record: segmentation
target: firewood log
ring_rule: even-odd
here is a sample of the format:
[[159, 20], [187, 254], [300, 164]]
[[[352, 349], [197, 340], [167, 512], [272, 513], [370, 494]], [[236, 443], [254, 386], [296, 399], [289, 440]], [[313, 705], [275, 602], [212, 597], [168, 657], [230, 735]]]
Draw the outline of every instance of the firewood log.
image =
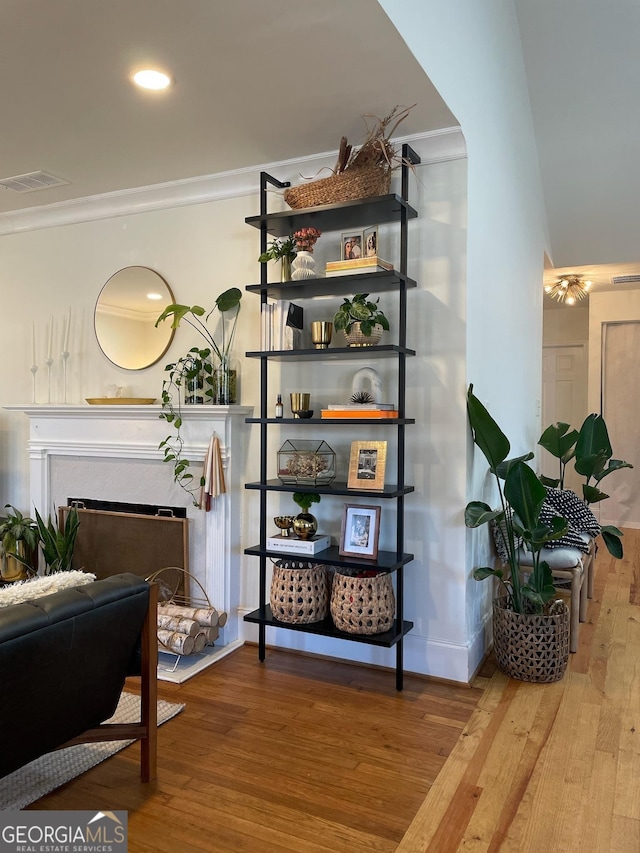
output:
[[157, 627], [194, 637], [200, 632], [200, 624], [194, 620], [158, 613], [157, 620]]
[[163, 646], [180, 655], [190, 655], [194, 649], [195, 641], [193, 637], [164, 629], [158, 629], [157, 635], [159, 641]]

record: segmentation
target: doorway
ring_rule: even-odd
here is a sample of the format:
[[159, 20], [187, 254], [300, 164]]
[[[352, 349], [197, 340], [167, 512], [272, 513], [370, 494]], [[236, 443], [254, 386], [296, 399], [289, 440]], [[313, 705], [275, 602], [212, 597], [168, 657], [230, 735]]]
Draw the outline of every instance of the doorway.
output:
[[[580, 429], [587, 413], [587, 368], [586, 345], [582, 343], [543, 346], [542, 377], [542, 430], [559, 421], [570, 424], [572, 428]], [[559, 478], [559, 462], [547, 451], [540, 448], [540, 470], [546, 477]], [[571, 465], [567, 468], [564, 485], [582, 495], [582, 481]]]
[[602, 509], [607, 517], [601, 519], [603, 523], [612, 523], [636, 528], [640, 527], [640, 490], [638, 486], [638, 469], [640, 465], [640, 424], [636, 407], [635, 385], [640, 369], [640, 321], [603, 323], [602, 332], [602, 413], [606, 422], [615, 458], [625, 460], [634, 465], [634, 469], [627, 469], [611, 475], [602, 482], [602, 490], [610, 495], [610, 499], [603, 502]]

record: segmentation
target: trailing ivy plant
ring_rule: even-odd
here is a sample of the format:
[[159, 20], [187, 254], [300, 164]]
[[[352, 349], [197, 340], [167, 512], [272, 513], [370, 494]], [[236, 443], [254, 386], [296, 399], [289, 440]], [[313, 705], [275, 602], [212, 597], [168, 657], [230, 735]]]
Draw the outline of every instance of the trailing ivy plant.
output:
[[[172, 317], [172, 329], [177, 329], [183, 320], [201, 335], [205, 343], [205, 348], [192, 347], [184, 356], [164, 367], [167, 376], [163, 382], [161, 396], [162, 410], [160, 417], [173, 426], [176, 431], [160, 443], [159, 448], [164, 453], [164, 461], [173, 465], [174, 481], [191, 496], [194, 506], [200, 506], [196, 495], [204, 484], [204, 477], [194, 478], [189, 469], [191, 462], [183, 456], [184, 442], [182, 435], [182, 391], [191, 383], [203, 381], [203, 395], [206, 403], [216, 402], [214, 395], [212, 355], [218, 363], [228, 368], [229, 360], [234, 339], [242, 294], [238, 288], [230, 288], [218, 296], [213, 307], [208, 313], [199, 305], [170, 304], [157, 319], [156, 326]], [[206, 324], [217, 309], [220, 315], [221, 325], [219, 344]]]
[[159, 449], [163, 451], [165, 462], [173, 464], [173, 475], [175, 483], [191, 496], [194, 506], [199, 506], [196, 494], [205, 483], [202, 475], [196, 482], [189, 470], [190, 462], [183, 454], [184, 442], [182, 435], [182, 388], [188, 388], [190, 384], [204, 379], [203, 394], [207, 402], [211, 402], [213, 387], [210, 380], [212, 375], [211, 350], [193, 347], [186, 355], [165, 367], [167, 377], [163, 382], [161, 398], [163, 410], [159, 416], [175, 428], [175, 434], [171, 434], [159, 443]]

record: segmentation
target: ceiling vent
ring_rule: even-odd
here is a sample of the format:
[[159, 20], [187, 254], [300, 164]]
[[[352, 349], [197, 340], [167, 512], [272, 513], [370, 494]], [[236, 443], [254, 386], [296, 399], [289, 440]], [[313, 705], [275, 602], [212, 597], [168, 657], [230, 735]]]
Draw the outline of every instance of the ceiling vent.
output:
[[21, 193], [31, 192], [66, 185], [70, 182], [43, 171], [36, 171], [31, 173], [15, 176], [4, 179], [0, 179], [0, 187], [16, 192]]
[[634, 274], [630, 275], [614, 276], [610, 279], [613, 285], [631, 284], [636, 284], [640, 283], [640, 274]]

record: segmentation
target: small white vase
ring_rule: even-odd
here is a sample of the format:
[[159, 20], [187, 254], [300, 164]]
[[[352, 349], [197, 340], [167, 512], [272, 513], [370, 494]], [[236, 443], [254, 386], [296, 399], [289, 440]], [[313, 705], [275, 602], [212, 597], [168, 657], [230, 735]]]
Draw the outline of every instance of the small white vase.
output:
[[291, 279], [297, 281], [315, 277], [315, 260], [311, 252], [303, 250], [298, 252], [292, 263], [292, 270]]

